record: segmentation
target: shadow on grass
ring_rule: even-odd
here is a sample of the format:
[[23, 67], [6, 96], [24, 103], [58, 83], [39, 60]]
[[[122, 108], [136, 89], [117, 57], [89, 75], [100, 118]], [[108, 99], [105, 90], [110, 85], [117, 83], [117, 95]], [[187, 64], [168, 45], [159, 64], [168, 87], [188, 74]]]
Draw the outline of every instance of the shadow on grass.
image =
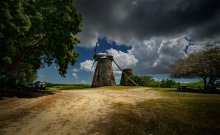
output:
[[22, 89], [20, 88], [6, 87], [2, 88], [1, 86], [0, 91], [0, 100], [6, 97], [11, 98], [11, 97], [24, 98], [35, 98], [43, 96], [51, 95], [55, 93], [54, 92], [42, 90], [38, 90], [38, 91], [33, 89], [27, 88]]
[[190, 93], [195, 93], [208, 94], [220, 94], [220, 90], [183, 90], [185, 91], [181, 90], [182, 91], [178, 90], [170, 90], [173, 91], [183, 93], [185, 92]]
[[220, 88], [213, 89], [209, 90], [199, 89], [191, 89], [181, 90], [177, 90], [177, 88], [166, 88], [154, 87], [150, 87], [151, 89], [162, 92], [171, 92], [186, 93], [194, 93], [209, 94], [220, 94]]
[[156, 100], [151, 100], [140, 102], [135, 105], [131, 105], [122, 103], [113, 104], [114, 111], [110, 112], [106, 117], [101, 119], [94, 123], [95, 127], [91, 131], [91, 133], [98, 132], [104, 135], [136, 135], [159, 134], [163, 135], [172, 134], [220, 134], [220, 118], [217, 117], [220, 112], [218, 108], [220, 104], [219, 99], [211, 101], [206, 101], [194, 99], [158, 99]]

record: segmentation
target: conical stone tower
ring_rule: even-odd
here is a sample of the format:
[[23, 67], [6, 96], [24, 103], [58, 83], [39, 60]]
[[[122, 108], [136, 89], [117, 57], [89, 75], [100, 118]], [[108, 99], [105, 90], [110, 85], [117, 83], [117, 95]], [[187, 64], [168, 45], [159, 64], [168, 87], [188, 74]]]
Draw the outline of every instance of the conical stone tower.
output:
[[[120, 84], [121, 86], [127, 86], [128, 84], [127, 85], [128, 77], [127, 76], [133, 75], [133, 70], [132, 69], [123, 69], [123, 71], [122, 70], [121, 81], [120, 81]], [[125, 74], [127, 74], [125, 75]], [[126, 76], [126, 75], [128, 75]]]
[[91, 87], [110, 86], [112, 86], [116, 85], [115, 78], [113, 71], [112, 64], [112, 59], [106, 58], [108, 57], [102, 57], [104, 58], [99, 58], [97, 61], [97, 63], [95, 71], [93, 78], [92, 85]]

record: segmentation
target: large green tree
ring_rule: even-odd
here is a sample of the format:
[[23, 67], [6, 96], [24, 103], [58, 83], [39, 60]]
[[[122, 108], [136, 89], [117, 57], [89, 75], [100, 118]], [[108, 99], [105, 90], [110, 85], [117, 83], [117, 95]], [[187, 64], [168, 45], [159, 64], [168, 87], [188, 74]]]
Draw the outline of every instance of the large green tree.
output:
[[0, 76], [7, 76], [12, 79], [15, 80], [20, 78], [27, 79], [28, 75], [34, 73], [40, 68], [45, 66], [46, 64], [49, 65], [53, 62], [57, 64], [59, 68], [58, 70], [60, 75], [65, 76], [68, 65], [70, 62], [73, 66], [77, 61], [78, 53], [74, 49], [75, 45], [80, 42], [74, 35], [81, 31], [82, 25], [82, 18], [79, 12], [75, 9], [73, 5], [72, 0], [7, 0], [3, 1], [0, 1], [1, 8], [0, 11]]
[[207, 78], [208, 80], [209, 78], [208, 83], [211, 84], [217, 79], [220, 78], [220, 49], [217, 47], [212, 47], [210, 48], [208, 47], [203, 51], [191, 54], [187, 57], [183, 59], [181, 59], [175, 62], [171, 67], [171, 76], [174, 77], [183, 77], [188, 78], [197, 77], [201, 77], [204, 81], [204, 88], [207, 89]]

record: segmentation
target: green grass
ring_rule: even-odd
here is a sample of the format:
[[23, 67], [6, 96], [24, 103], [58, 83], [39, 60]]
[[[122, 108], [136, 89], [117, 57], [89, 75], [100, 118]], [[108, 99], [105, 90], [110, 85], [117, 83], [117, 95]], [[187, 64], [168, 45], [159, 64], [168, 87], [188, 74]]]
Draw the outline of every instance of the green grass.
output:
[[198, 81], [200, 82], [196, 82], [186, 83], [181, 83], [182, 86], [186, 86], [199, 87], [197, 86], [203, 87], [204, 85], [203, 81]]
[[[101, 87], [98, 87], [93, 89], [102, 89], [115, 90], [122, 90], [131, 89], [135, 89], [136, 86], [105, 86]], [[139, 88], [138, 86], [137, 88]]]
[[91, 86], [86, 84], [54, 84], [50, 86], [47, 88], [51, 91], [56, 90], [65, 90], [80, 89], [84, 89], [91, 88]]
[[173, 91], [178, 89], [176, 88], [168, 88], [154, 87], [147, 87], [154, 90], [163, 92], [164, 91]]
[[132, 86], [105, 86], [101, 87], [91, 88], [91, 85], [87, 84], [53, 84], [49, 86], [48, 85], [48, 89], [49, 91], [58, 90], [67, 90], [82, 89], [89, 89], [93, 90], [91, 89], [97, 90], [95, 89], [102, 90], [102, 89], [109, 90], [120, 90], [133, 89], [136, 87]]
[[105, 132], [112, 135], [133, 135], [158, 134], [162, 135], [173, 134], [200, 134], [204, 135], [213, 134], [220, 134], [220, 95], [198, 94], [192, 93], [185, 93], [173, 92], [172, 89], [162, 88], [156, 88], [157, 91], [161, 93], [164, 97], [160, 99], [150, 100], [138, 103], [135, 105], [130, 105], [121, 103], [117, 103], [113, 104], [114, 112], [108, 114], [108, 119], [102, 120], [103, 121], [100, 126], [106, 127]]

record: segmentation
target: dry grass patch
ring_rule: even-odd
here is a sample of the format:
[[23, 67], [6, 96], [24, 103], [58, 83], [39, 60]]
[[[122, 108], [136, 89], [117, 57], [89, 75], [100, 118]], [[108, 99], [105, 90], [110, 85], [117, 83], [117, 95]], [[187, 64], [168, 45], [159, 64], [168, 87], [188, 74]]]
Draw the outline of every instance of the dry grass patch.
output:
[[[1, 111], [0, 116], [0, 128], [7, 126], [7, 123], [14, 122], [26, 116], [30, 113], [34, 111], [37, 111], [35, 112], [42, 110], [46, 107], [51, 104], [56, 100], [58, 99], [59, 95], [60, 94], [53, 94], [55, 95], [50, 95], [42, 97], [40, 97], [33, 102], [29, 104], [29, 101], [27, 100], [34, 100], [32, 99], [24, 99], [24, 101], [22, 102], [21, 101], [22, 99], [5, 99], [0, 102], [0, 103], [4, 103], [1, 105], [6, 106], [14, 106], [12, 107], [16, 109], [5, 108], [7, 109]], [[17, 104], [19, 105], [18, 106], [19, 107], [14, 107], [16, 106], [12, 104]], [[7, 103], [8, 100], [10, 100], [11, 101]], [[22, 103], [20, 103], [16, 103], [20, 101]], [[19, 104], [20, 104], [23, 104], [20, 106]]]
[[220, 102], [220, 95], [189, 94], [185, 94], [181, 95], [177, 93], [169, 93], [164, 97], [166, 98], [149, 100], [142, 102], [140, 102], [135, 105], [132, 105], [120, 103], [116, 103], [112, 106], [115, 111], [111, 112], [103, 119], [99, 121], [98, 127], [103, 127], [101, 131], [103, 134], [112, 135], [132, 135], [165, 134], [163, 135], [172, 134], [220, 134], [220, 108], [219, 110]]

